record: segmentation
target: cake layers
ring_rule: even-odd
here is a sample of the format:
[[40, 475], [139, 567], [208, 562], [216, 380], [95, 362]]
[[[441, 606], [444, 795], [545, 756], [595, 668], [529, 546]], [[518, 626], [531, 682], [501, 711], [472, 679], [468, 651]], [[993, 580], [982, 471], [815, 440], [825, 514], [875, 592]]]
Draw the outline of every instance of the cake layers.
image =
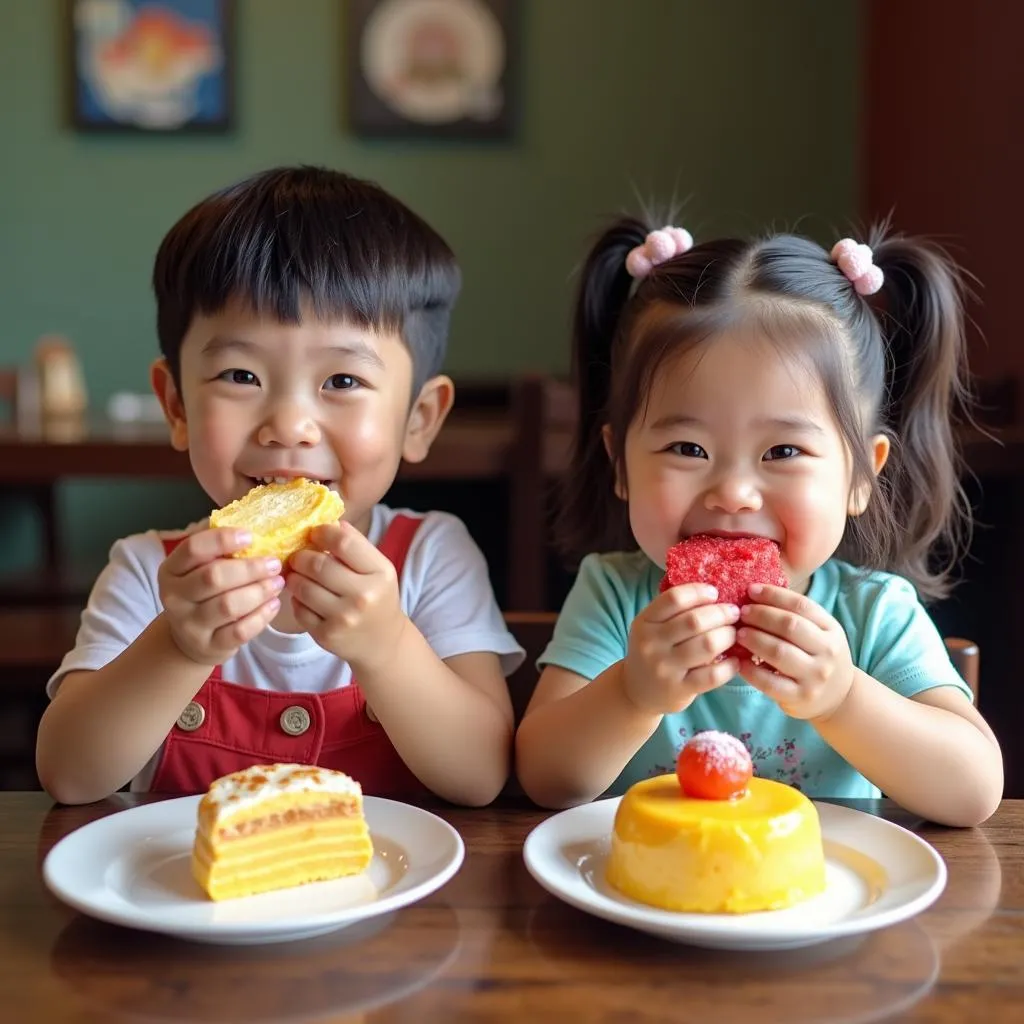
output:
[[360, 873], [367, 868], [372, 856], [372, 844], [362, 809], [362, 795], [358, 784], [343, 774], [311, 766], [271, 765], [251, 768], [216, 781], [200, 803], [197, 831], [192, 856], [192, 874], [213, 900], [227, 899]]
[[784, 908], [824, 891], [825, 865], [819, 818], [813, 803], [797, 789], [769, 780], [752, 778], [744, 795], [725, 801], [685, 798], [675, 775], [663, 775], [634, 784], [621, 800], [615, 819], [607, 876], [609, 883], [634, 900], [665, 909], [685, 912], [740, 913]]

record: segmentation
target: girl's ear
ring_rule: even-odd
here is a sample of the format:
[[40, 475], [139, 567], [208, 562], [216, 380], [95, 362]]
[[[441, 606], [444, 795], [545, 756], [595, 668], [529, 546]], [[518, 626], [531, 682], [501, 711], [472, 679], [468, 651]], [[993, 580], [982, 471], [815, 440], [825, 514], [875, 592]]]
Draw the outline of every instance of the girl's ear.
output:
[[602, 439], [606, 453], [612, 465], [614, 476], [614, 494], [621, 500], [626, 501], [628, 498], [627, 488], [618, 464], [614, 456], [613, 451], [611, 430], [609, 425], [605, 424], [602, 428]]
[[[871, 438], [870, 447], [873, 474], [876, 479], [887, 462], [891, 448], [890, 439], [884, 434], [876, 434]], [[870, 483], [865, 482], [852, 490], [850, 496], [848, 504], [848, 516], [860, 516], [867, 508], [872, 489]]]

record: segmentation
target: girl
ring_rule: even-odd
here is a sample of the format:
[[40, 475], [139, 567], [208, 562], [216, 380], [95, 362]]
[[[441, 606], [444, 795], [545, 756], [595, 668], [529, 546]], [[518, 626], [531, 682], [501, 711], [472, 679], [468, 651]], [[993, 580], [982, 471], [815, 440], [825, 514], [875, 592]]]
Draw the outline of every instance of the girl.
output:
[[[719, 728], [744, 739], [759, 774], [795, 784], [812, 796], [890, 797], [912, 812], [949, 825], [973, 825], [989, 817], [1000, 800], [1004, 776], [997, 740], [975, 707], [921, 601], [947, 592], [947, 570], [933, 564], [936, 547], [954, 557], [967, 520], [950, 417], [966, 397], [961, 283], [952, 264], [936, 248], [902, 236], [874, 237], [870, 248], [845, 239], [828, 252], [807, 239], [785, 235], [750, 242], [724, 240], [693, 247], [688, 232], [623, 219], [604, 232], [586, 261], [575, 313], [575, 359], [581, 400], [576, 455], [561, 509], [562, 534], [569, 552], [585, 556], [541, 664], [543, 672], [516, 739], [518, 773], [526, 793], [545, 807], [572, 806], [673, 768], [678, 749], [696, 731]], [[778, 543], [790, 589], [753, 585], [742, 607], [717, 603], [714, 588], [693, 583], [658, 593], [668, 547], [694, 534], [766, 537]], [[743, 659], [721, 657], [738, 641], [748, 653]]]

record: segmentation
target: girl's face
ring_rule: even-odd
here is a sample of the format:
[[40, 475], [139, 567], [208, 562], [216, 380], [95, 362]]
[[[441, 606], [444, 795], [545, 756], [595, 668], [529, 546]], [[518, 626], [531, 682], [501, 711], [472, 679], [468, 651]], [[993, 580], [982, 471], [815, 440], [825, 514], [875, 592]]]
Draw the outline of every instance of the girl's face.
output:
[[[787, 358], [768, 339], [741, 332], [717, 336], [666, 365], [658, 374], [648, 402], [626, 432], [624, 478], [619, 481], [619, 494], [628, 501], [631, 529], [640, 547], [656, 564], [664, 566], [667, 548], [694, 534], [766, 537], [779, 543], [782, 563], [792, 588], [805, 593], [812, 573], [833, 555], [843, 537], [847, 516], [863, 512], [867, 496], [852, 490], [852, 462], [816, 371], [796, 358]], [[871, 441], [877, 473], [888, 452], [887, 440], [882, 435]]]

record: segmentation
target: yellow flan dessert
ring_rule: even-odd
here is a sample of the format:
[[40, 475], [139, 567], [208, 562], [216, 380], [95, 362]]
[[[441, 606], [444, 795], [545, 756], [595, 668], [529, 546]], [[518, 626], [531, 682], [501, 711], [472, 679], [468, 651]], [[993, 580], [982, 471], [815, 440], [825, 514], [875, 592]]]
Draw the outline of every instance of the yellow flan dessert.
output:
[[357, 874], [367, 869], [374, 851], [363, 811], [361, 786], [346, 774], [310, 765], [272, 764], [254, 766], [215, 780], [200, 802], [191, 862], [193, 876], [212, 900], [223, 900]]
[[617, 810], [606, 872], [608, 883], [625, 895], [642, 903], [675, 912], [742, 913], [785, 908], [822, 892], [825, 886], [825, 863], [818, 811], [805, 795], [790, 786], [766, 779], [748, 778], [743, 789], [726, 799], [687, 796], [677, 775], [662, 775], [636, 783], [624, 795]]

